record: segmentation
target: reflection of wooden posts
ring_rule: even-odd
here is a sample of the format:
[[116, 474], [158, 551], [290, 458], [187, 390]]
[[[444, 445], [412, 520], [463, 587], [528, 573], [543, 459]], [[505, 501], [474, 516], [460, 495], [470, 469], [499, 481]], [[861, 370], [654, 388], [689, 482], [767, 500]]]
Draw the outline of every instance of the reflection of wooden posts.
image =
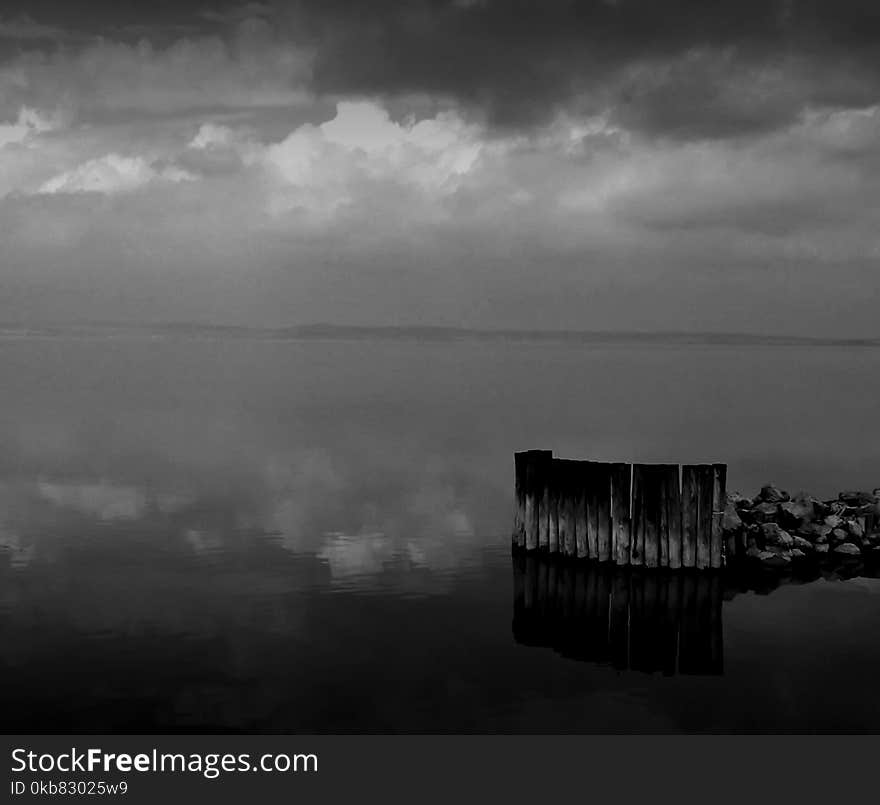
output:
[[610, 622], [609, 627], [609, 640], [611, 651], [611, 662], [616, 669], [629, 669], [629, 617], [630, 595], [629, 576], [621, 572], [615, 574], [612, 583]]
[[514, 606], [513, 631], [516, 641], [525, 645], [550, 647], [569, 658], [651, 673], [723, 674], [722, 601], [722, 579], [719, 573], [657, 573], [644, 568], [630, 570], [603, 563], [563, 563], [540, 554], [514, 555]]
[[726, 483], [726, 465], [623, 464], [553, 459], [551, 451], [529, 451], [515, 454], [516, 504], [512, 542], [514, 549], [537, 550], [576, 558], [636, 567], [716, 569], [722, 567], [725, 550], [721, 525]]
[[630, 516], [631, 492], [631, 472], [630, 465], [617, 463], [610, 466], [611, 482], [612, 559], [615, 563], [622, 566], [628, 565], [630, 561], [631, 529]]
[[661, 646], [663, 654], [662, 669], [664, 675], [674, 675], [677, 671], [678, 662], [679, 634], [681, 611], [680, 593], [681, 587], [681, 574], [669, 574], [662, 577], [663, 583], [661, 607]]

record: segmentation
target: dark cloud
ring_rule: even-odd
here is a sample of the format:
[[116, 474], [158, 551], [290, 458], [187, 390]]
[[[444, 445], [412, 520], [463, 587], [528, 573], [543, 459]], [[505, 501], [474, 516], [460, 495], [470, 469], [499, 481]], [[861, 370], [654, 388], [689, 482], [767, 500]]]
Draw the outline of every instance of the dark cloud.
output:
[[560, 109], [584, 111], [609, 110], [621, 124], [647, 134], [683, 138], [736, 136], [789, 124], [807, 105], [846, 106], [875, 104], [880, 94], [880, 10], [873, 0], [583, 0], [372, 0], [368, 4], [342, 0], [284, 0], [245, 2], [160, 0], [122, 4], [108, 0], [70, 3], [59, 0], [12, 0], [7, 6], [12, 19], [24, 14], [36, 25], [120, 32], [159, 39], [170, 31], [197, 30], [207, 32], [255, 18], [272, 18], [277, 31], [294, 45], [317, 49], [312, 88], [324, 94], [373, 94], [390, 98], [407, 94], [448, 97], [499, 127], [521, 127], [545, 121]]

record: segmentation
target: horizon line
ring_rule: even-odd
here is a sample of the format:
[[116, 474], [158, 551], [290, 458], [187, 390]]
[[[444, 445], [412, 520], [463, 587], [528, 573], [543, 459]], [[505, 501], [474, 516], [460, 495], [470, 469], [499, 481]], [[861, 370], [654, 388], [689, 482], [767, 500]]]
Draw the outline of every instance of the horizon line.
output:
[[93, 331], [149, 332], [180, 335], [223, 334], [230, 336], [287, 339], [354, 338], [367, 339], [372, 336], [399, 339], [407, 337], [420, 337], [424, 340], [460, 339], [561, 340], [699, 340], [705, 342], [743, 344], [858, 346], [880, 346], [880, 337], [844, 336], [814, 336], [727, 331], [697, 330], [595, 330], [564, 328], [482, 328], [447, 325], [387, 325], [337, 324], [326, 322], [274, 326], [244, 325], [178, 321], [146, 322], [86, 321], [82, 322], [0, 322], [0, 337], [21, 336], [83, 335]]

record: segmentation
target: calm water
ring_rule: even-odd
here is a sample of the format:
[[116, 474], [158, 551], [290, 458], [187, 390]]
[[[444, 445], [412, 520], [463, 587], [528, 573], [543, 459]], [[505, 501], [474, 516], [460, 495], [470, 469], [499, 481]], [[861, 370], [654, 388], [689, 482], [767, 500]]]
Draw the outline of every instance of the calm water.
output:
[[717, 582], [655, 583], [512, 561], [507, 547], [512, 519], [513, 450], [542, 446], [571, 457], [655, 461], [728, 461], [730, 486], [751, 494], [765, 481], [829, 496], [845, 487], [880, 487], [880, 440], [875, 438], [880, 398], [880, 350], [765, 348], [199, 341], [5, 339], [0, 344], [0, 721], [3, 731], [599, 731], [880, 729], [880, 580], [824, 578], [759, 594]]

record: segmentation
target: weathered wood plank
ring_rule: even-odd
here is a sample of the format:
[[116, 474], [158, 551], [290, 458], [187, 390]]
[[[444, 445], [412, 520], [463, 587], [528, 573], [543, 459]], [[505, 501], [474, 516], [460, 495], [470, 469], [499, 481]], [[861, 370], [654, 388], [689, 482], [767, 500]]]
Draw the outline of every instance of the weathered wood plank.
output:
[[549, 546], [550, 506], [550, 496], [552, 461], [552, 451], [542, 451], [541, 455], [537, 458], [538, 476], [536, 495], [538, 502], [538, 549], [547, 550]]
[[564, 555], [572, 556], [576, 555], [576, 548], [574, 531], [575, 525], [575, 514], [572, 496], [573, 485], [571, 478], [574, 462], [563, 459], [554, 459], [555, 475], [555, 482], [557, 494], [558, 552]]
[[539, 542], [540, 500], [542, 493], [541, 478], [541, 464], [546, 456], [552, 457], [552, 453], [548, 451], [539, 451], [535, 450], [526, 452], [525, 489], [525, 546], [528, 551], [536, 550]]
[[599, 490], [597, 486], [598, 477], [597, 462], [584, 462], [586, 483], [585, 489], [587, 538], [587, 554], [589, 559], [596, 560], [599, 554], [598, 539], [598, 504]]
[[722, 523], [723, 511], [726, 494], [726, 477], [727, 467], [723, 464], [715, 464], [712, 466], [713, 477], [712, 511], [710, 529], [710, 567], [714, 569], [721, 569], [723, 558], [723, 540]]
[[578, 556], [577, 539], [578, 516], [577, 473], [577, 462], [566, 461], [564, 492], [566, 500], [564, 508], [565, 512], [566, 532], [564, 536], [564, 551], [567, 556], [574, 557]]
[[597, 559], [602, 562], [609, 562], [612, 558], [611, 492], [611, 465], [606, 463], [596, 463], [594, 467], [594, 479], [597, 527]]
[[615, 563], [620, 566], [626, 566], [630, 564], [631, 534], [630, 512], [631, 498], [631, 469], [629, 464], [616, 463], [611, 465], [611, 511], [612, 533], [612, 557]]
[[561, 471], [559, 459], [553, 458], [551, 462], [549, 480], [549, 522], [548, 545], [548, 552], [552, 554], [558, 552], [559, 548], [559, 516], [560, 494]]
[[673, 486], [677, 486], [678, 478], [678, 465], [663, 464], [651, 467], [651, 473], [655, 478], [654, 488], [656, 492], [656, 500], [652, 504], [656, 506], [658, 529], [659, 553], [659, 567], [667, 568], [671, 566], [671, 557], [673, 550], [670, 537], [670, 520], [668, 508], [668, 502]]
[[663, 498], [663, 493], [661, 487], [661, 475], [657, 470], [657, 466], [642, 466], [642, 481], [644, 548], [644, 563], [646, 567], [655, 568], [660, 565], [660, 503]]
[[578, 461], [572, 477], [574, 485], [573, 498], [575, 513], [575, 530], [577, 554], [578, 558], [589, 558], [587, 531], [588, 527], [586, 497], [586, 490], [588, 482], [588, 462]]
[[518, 452], [514, 454], [515, 468], [515, 514], [512, 538], [512, 543], [515, 548], [524, 548], [526, 540], [526, 469], [530, 454], [526, 452]]
[[682, 469], [682, 488], [681, 499], [682, 521], [682, 566], [686, 568], [696, 567], [699, 514], [698, 508], [699, 492], [699, 479], [697, 465], [684, 465]]
[[645, 540], [645, 501], [644, 494], [645, 490], [644, 473], [645, 469], [644, 465], [632, 465], [632, 503], [631, 510], [632, 514], [631, 521], [631, 565], [636, 566], [641, 566], [645, 564], [646, 545]]
[[670, 465], [666, 472], [664, 488], [665, 498], [663, 505], [665, 513], [666, 528], [667, 532], [668, 560], [667, 567], [678, 570], [682, 565], [682, 503], [679, 476], [681, 468], [677, 465]]
[[698, 465], [697, 470], [698, 481], [697, 524], [697, 549], [696, 568], [701, 569], [708, 569], [711, 564], [711, 553], [710, 548], [711, 540], [713, 501], [714, 473], [711, 465]]

